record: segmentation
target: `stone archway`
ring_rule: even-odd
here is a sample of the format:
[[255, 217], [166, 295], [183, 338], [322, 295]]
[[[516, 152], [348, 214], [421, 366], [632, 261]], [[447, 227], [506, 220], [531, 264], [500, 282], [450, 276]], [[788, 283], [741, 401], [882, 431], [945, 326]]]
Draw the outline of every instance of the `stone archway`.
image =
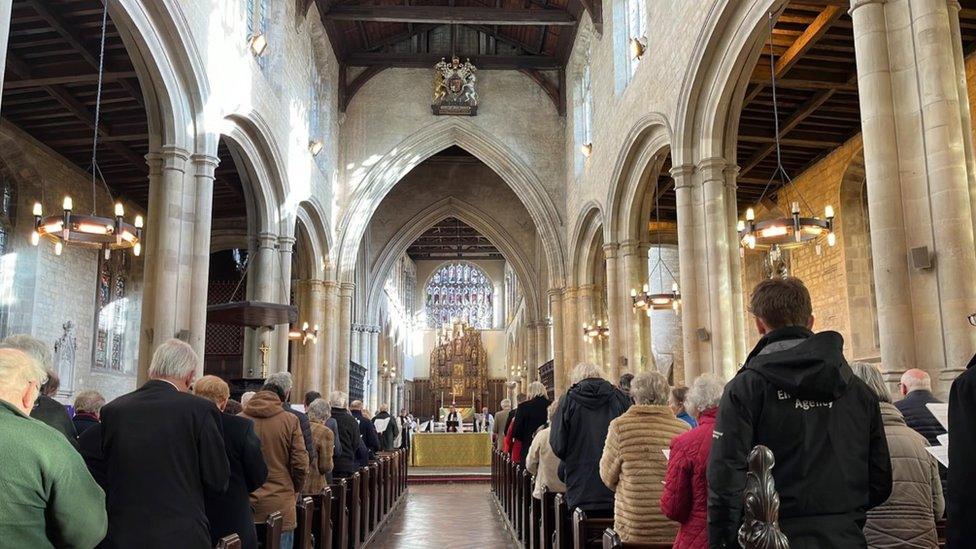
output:
[[863, 150], [859, 150], [851, 159], [844, 173], [840, 188], [840, 212], [847, 287], [848, 314], [850, 321], [850, 350], [853, 360], [880, 360], [880, 343], [870, 226], [867, 205], [867, 186]]

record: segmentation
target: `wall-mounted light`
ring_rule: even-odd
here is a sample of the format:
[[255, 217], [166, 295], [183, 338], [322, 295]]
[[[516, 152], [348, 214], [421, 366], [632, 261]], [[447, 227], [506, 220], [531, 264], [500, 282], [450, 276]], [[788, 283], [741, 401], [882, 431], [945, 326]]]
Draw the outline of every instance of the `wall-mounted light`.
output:
[[268, 44], [267, 38], [264, 33], [256, 32], [248, 39], [248, 46], [254, 56], [259, 58], [266, 51]]
[[630, 41], [630, 47], [631, 55], [633, 59], [641, 59], [646, 51], [646, 37], [633, 37]]
[[317, 156], [322, 150], [324, 145], [321, 140], [316, 139], [309, 142], [308, 148], [310, 152], [313, 156]]
[[589, 158], [590, 157], [592, 153], [593, 147], [592, 143], [584, 143], [580, 148], [581, 152], [585, 158]]

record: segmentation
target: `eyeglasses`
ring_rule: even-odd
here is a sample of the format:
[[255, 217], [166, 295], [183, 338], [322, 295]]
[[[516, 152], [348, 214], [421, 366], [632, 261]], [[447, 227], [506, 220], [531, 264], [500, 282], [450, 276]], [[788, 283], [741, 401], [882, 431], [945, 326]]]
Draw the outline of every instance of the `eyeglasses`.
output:
[[976, 327], [976, 313], [973, 313], [967, 317], [969, 322], [972, 326]]

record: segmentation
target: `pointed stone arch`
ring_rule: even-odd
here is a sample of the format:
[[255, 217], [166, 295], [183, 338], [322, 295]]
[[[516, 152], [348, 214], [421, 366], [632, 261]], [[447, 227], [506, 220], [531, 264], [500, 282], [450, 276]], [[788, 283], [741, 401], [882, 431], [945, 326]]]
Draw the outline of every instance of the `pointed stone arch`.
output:
[[590, 267], [595, 255], [594, 247], [598, 236], [602, 236], [605, 232], [605, 225], [603, 211], [600, 205], [595, 201], [589, 201], [582, 207], [575, 223], [570, 242], [571, 258], [570, 264], [574, 267], [569, 277], [568, 281], [571, 286], [593, 283], [593, 273]]
[[383, 249], [369, 274], [370, 287], [367, 292], [367, 322], [374, 323], [378, 322], [378, 313], [384, 284], [396, 261], [418, 237], [437, 223], [448, 217], [455, 217], [483, 234], [500, 250], [515, 272], [524, 291], [526, 307], [532, 320], [541, 319], [544, 310], [541, 293], [538, 287], [536, 273], [514, 237], [498, 225], [489, 215], [471, 204], [455, 198], [446, 198], [429, 206], [404, 223]]
[[490, 167], [522, 200], [530, 215], [542, 240], [551, 286], [558, 287], [565, 276], [565, 264], [559, 231], [561, 224], [559, 213], [538, 176], [520, 159], [519, 155], [490, 133], [468, 121], [448, 119], [433, 123], [419, 130], [391, 149], [364, 174], [339, 226], [336, 263], [338, 280], [353, 281], [358, 248], [373, 213], [390, 190], [408, 173], [426, 159], [451, 146], [460, 146]]

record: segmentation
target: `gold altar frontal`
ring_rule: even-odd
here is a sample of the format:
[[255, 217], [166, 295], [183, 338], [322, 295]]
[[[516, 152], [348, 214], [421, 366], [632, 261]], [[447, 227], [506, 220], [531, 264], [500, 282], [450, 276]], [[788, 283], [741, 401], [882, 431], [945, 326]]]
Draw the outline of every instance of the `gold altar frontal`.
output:
[[417, 467], [448, 467], [491, 466], [491, 441], [489, 433], [416, 433], [410, 438], [411, 450], [411, 465]]

